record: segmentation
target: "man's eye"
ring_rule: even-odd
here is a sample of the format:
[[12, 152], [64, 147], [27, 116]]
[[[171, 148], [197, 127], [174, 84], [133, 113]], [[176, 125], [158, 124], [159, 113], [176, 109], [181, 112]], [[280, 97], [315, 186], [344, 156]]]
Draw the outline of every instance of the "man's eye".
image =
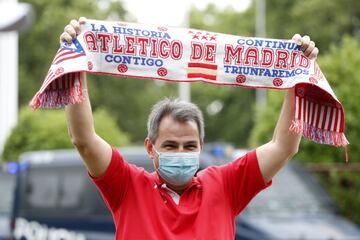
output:
[[191, 150], [196, 150], [197, 148], [197, 146], [196, 146], [190, 145], [192, 146], [186, 146], [186, 149]]

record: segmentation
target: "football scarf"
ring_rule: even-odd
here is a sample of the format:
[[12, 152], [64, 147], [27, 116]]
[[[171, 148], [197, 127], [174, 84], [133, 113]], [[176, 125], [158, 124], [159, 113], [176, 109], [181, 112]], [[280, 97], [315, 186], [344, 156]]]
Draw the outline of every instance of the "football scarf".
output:
[[70, 104], [81, 102], [83, 97], [82, 81], [80, 77], [80, 72], [121, 76], [178, 82], [201, 82], [213, 84], [254, 88], [268, 88], [278, 90], [295, 88], [295, 110], [294, 117], [290, 130], [301, 134], [305, 137], [319, 143], [345, 147], [348, 143], [344, 134], [344, 109], [334, 93], [315, 60], [308, 59], [302, 52], [299, 46], [292, 40], [269, 39], [237, 36], [191, 29], [132, 23], [88, 20], [86, 24], [82, 25], [80, 34], [71, 45], [64, 43], [57, 52], [41, 87], [32, 100], [30, 104], [34, 109], [41, 107], [46, 108], [55, 108]]

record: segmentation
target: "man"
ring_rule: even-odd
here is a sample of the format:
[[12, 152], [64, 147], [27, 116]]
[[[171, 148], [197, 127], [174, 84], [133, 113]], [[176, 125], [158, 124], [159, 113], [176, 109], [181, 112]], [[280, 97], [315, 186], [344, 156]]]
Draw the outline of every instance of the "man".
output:
[[[99, 189], [107, 205], [112, 212], [116, 228], [116, 239], [233, 239], [235, 231], [235, 218], [258, 192], [270, 185], [273, 177], [298, 150], [301, 136], [288, 131], [294, 110], [293, 89], [286, 91], [284, 103], [271, 141], [251, 151], [247, 155], [224, 166], [207, 168], [194, 176], [199, 166], [199, 153], [203, 148], [204, 128], [202, 114], [195, 104], [167, 99], [161, 101], [154, 106], [148, 119], [148, 136], [145, 140], [145, 146], [150, 157], [154, 161], [155, 173], [149, 173], [126, 162], [117, 151], [99, 136], [95, 132], [90, 102], [87, 93], [84, 102], [66, 107], [66, 113], [70, 137], [83, 159], [91, 177]], [[64, 28], [64, 32], [60, 37], [61, 42], [65, 41], [70, 42], [79, 34], [81, 24], [85, 23], [86, 18], [80, 18], [79, 21], [73, 20]], [[305, 55], [314, 59], [318, 55], [318, 50], [308, 36], [302, 37], [296, 33], [293, 38], [302, 48]], [[84, 87], [86, 92], [86, 75], [83, 73]]]

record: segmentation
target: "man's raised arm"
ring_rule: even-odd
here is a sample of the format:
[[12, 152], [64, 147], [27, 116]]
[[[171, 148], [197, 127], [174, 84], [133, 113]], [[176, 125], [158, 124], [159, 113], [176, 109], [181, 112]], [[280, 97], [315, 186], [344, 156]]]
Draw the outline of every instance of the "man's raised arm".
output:
[[[81, 155], [90, 174], [95, 177], [100, 176], [105, 172], [110, 162], [112, 154], [112, 150], [109, 144], [96, 134], [93, 122], [93, 118], [92, 111], [87, 89], [86, 74], [81, 72], [81, 76], [83, 84], [83, 88], [84, 100], [80, 103], [66, 106], [65, 111], [68, 125], [68, 129], [71, 140]], [[80, 33], [80, 24], [83, 24], [87, 20], [84, 18], [80, 18], [79, 21], [71, 20], [70, 24], [65, 27], [63, 33], [60, 37], [60, 42], [66, 41], [69, 43]]]
[[[260, 169], [265, 182], [270, 181], [277, 172], [297, 153], [301, 138], [301, 135], [289, 131], [289, 128], [292, 122], [294, 111], [294, 88], [286, 91], [285, 97], [279, 118], [271, 141], [257, 148], [256, 151]], [[301, 37], [298, 33], [293, 38], [301, 47], [302, 50], [307, 57], [312, 58], [316, 58], [318, 51], [313, 41], [312, 42], [308, 36]]]

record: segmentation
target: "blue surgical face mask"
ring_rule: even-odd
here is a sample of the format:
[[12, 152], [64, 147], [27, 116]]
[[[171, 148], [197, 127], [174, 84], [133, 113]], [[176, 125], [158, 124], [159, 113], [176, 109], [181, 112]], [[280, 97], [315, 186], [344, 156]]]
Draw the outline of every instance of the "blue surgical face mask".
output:
[[195, 174], [199, 167], [199, 158], [200, 152], [159, 152], [154, 148], [155, 152], [159, 155], [159, 166], [157, 170], [159, 174], [164, 180], [172, 185], [177, 186], [182, 186], [190, 182], [192, 178]]

